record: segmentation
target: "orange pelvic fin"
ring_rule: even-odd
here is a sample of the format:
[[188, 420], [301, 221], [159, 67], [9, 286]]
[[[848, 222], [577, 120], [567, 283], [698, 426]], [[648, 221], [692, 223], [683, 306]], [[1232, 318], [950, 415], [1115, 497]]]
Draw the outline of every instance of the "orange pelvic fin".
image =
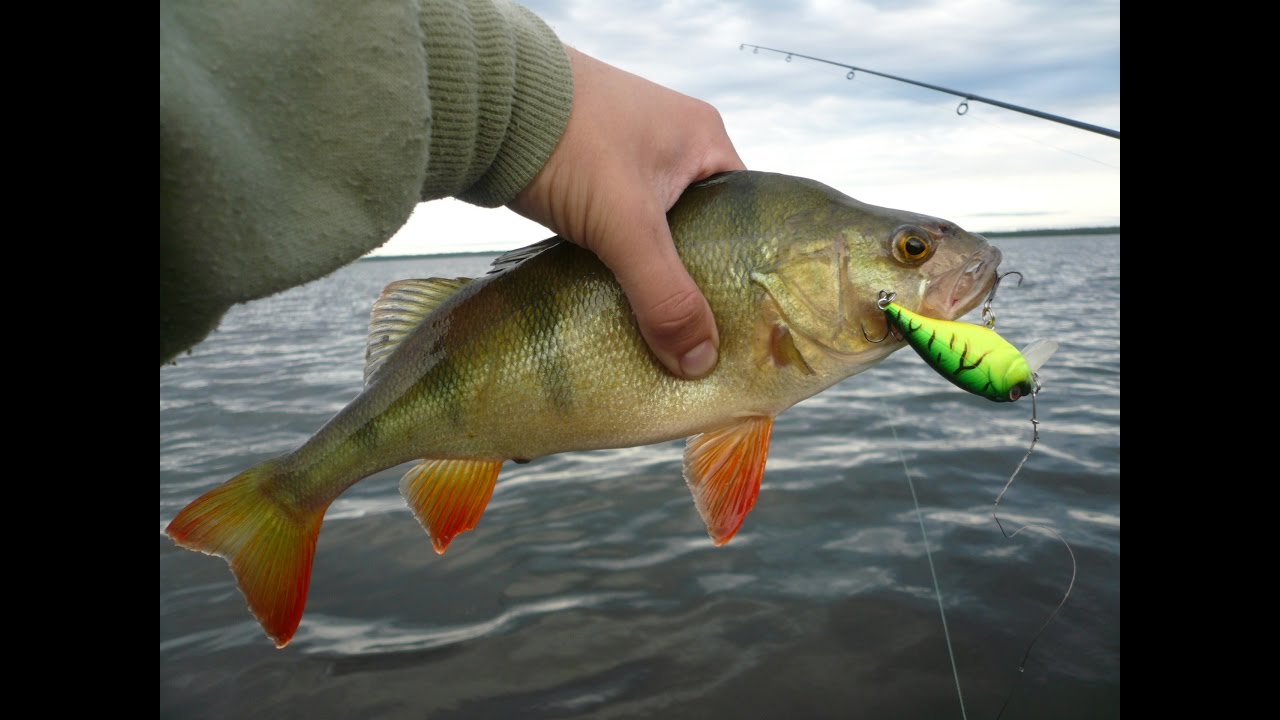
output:
[[264, 487], [273, 475], [278, 461], [272, 460], [254, 467], [200, 497], [182, 510], [165, 531], [179, 546], [226, 558], [252, 611], [266, 632], [280, 648], [287, 645], [299, 625], [306, 602], [316, 542], [326, 507], [298, 510], [282, 506]]
[[727, 543], [737, 532], [756, 501], [764, 472], [769, 446], [773, 421], [771, 417], [755, 416], [741, 419], [733, 425], [689, 437], [684, 456], [684, 476], [693, 496], [697, 509], [707, 526], [708, 533], [717, 546]]
[[401, 481], [401, 492], [421, 524], [427, 530], [437, 554], [443, 554], [454, 537], [475, 527], [489, 503], [503, 460], [438, 460], [426, 459], [408, 472]]

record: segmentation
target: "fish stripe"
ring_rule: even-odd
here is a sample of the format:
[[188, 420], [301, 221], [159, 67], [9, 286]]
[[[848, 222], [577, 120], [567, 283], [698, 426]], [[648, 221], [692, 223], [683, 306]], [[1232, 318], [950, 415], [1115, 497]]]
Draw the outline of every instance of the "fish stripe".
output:
[[[538, 315], [549, 320], [549, 327], [542, 328], [541, 350], [537, 364], [537, 374], [543, 394], [554, 408], [563, 414], [572, 408], [574, 392], [571, 373], [571, 362], [562, 335], [566, 330], [560, 320], [568, 314], [552, 306]], [[553, 300], [547, 304], [556, 305]]]

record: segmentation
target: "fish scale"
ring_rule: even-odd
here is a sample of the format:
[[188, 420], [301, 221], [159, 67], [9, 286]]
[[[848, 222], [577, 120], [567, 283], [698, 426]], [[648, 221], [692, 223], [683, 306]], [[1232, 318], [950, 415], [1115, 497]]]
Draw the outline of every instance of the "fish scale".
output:
[[251, 468], [189, 504], [166, 530], [182, 546], [227, 558], [254, 615], [279, 646], [285, 646], [298, 627], [305, 604], [316, 540], [327, 505], [347, 488], [376, 472], [417, 459], [400, 484], [402, 493], [441, 554], [457, 535], [478, 525], [504, 462], [575, 450], [636, 446], [687, 437], [683, 477], [715, 545], [729, 542], [754, 506], [763, 476], [775, 416], [795, 403], [874, 365], [903, 344], [883, 334], [885, 319], [875, 303], [879, 289], [894, 288], [898, 305], [949, 320], [974, 308], [995, 281], [1000, 251], [947, 221], [863, 204], [813, 180], [743, 170], [691, 185], [667, 215], [677, 251], [714, 312], [720, 337], [718, 365], [702, 380], [685, 380], [669, 374], [645, 344], [623, 292], [605, 266], [590, 252], [554, 238], [499, 258], [492, 273], [480, 278], [403, 280], [389, 285], [373, 308], [365, 389], [298, 450]]

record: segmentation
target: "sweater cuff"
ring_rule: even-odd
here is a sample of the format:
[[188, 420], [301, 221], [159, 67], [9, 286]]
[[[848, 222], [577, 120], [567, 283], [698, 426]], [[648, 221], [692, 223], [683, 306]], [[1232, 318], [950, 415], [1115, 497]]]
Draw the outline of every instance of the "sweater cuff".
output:
[[468, 52], [457, 55], [459, 36], [442, 27], [426, 27], [431, 107], [431, 148], [423, 200], [451, 196], [482, 207], [504, 206], [532, 181], [554, 150], [567, 124], [573, 98], [572, 69], [563, 45], [548, 26], [528, 9], [504, 0], [467, 0], [470, 11]]

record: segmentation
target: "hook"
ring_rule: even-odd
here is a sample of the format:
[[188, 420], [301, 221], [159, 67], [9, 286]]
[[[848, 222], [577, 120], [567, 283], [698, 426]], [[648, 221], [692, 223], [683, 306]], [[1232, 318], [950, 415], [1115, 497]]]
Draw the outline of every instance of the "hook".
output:
[[868, 334], [866, 330], [865, 324], [861, 324], [862, 333], [867, 341], [871, 343], [878, 344], [883, 342], [891, 337], [892, 335], [895, 340], [900, 340], [890, 323], [886, 320], [885, 328], [886, 327], [884, 335], [878, 340], [872, 339]]
[[983, 304], [982, 317], [985, 323], [988, 328], [994, 329], [996, 322], [996, 317], [991, 308], [997, 290], [1003, 278], [1009, 275], [1017, 275], [1019, 288], [1023, 280], [1023, 275], [1017, 271], [1010, 271], [997, 276], [991, 290]]
[[[880, 339], [875, 340], [870, 337], [866, 330], [865, 324], [860, 323], [862, 332], [866, 340], [871, 343], [881, 343], [893, 336], [897, 340], [902, 340], [894, 331], [892, 324], [886, 318], [884, 335]], [[896, 297], [896, 292], [881, 290], [875, 305], [879, 310], [883, 311], [887, 308], [888, 304], [892, 303]]]

